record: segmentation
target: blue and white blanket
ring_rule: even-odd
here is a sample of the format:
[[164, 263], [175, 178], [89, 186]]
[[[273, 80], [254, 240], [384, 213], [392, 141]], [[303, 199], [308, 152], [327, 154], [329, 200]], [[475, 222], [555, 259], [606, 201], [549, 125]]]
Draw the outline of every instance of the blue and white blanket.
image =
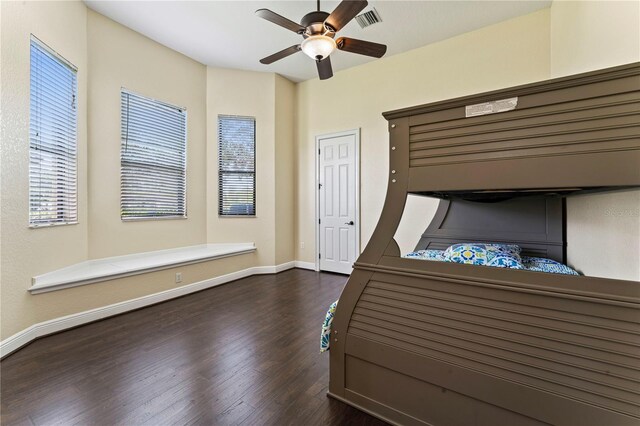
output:
[[329, 350], [330, 346], [330, 340], [331, 328], [334, 316], [338, 301], [331, 304], [326, 314], [325, 319], [322, 326], [320, 346], [320, 351], [321, 353]]
[[[550, 259], [537, 257], [521, 256], [522, 268], [516, 268], [530, 271], [570, 275], [578, 275], [580, 274], [568, 266], [556, 261]], [[413, 259], [448, 262], [453, 261], [446, 258], [445, 251], [439, 250], [419, 250], [405, 255], [402, 257]]]

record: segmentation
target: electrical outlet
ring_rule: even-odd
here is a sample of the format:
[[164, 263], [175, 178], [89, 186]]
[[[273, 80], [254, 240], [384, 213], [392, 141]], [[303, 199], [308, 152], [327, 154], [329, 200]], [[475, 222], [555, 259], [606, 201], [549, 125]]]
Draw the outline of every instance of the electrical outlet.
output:
[[175, 274], [175, 282], [177, 283], [181, 283], [182, 281], [182, 273], [179, 272]]
[[304, 242], [300, 242], [300, 249], [305, 249], [305, 244]]

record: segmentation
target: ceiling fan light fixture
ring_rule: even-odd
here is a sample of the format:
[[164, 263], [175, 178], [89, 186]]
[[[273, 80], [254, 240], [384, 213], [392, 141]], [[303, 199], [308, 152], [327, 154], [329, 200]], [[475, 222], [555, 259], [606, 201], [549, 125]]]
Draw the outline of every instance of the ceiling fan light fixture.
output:
[[315, 60], [322, 60], [328, 57], [337, 47], [335, 40], [333, 38], [323, 35], [315, 35], [307, 37], [301, 44], [301, 49], [306, 55]]

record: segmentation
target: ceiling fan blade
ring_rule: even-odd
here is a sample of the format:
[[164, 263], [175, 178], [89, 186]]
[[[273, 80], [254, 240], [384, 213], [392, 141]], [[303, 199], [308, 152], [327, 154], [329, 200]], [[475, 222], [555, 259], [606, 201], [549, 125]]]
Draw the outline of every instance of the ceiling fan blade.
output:
[[368, 5], [367, 0], [343, 0], [330, 14], [325, 21], [325, 24], [331, 27], [336, 32], [342, 28], [356, 16], [360, 12]]
[[262, 59], [259, 61], [263, 64], [270, 64], [278, 60], [282, 59], [295, 53], [301, 50], [300, 45], [294, 45]]
[[331, 64], [330, 57], [326, 57], [326, 58], [320, 61], [316, 61], [319, 76], [320, 80], [325, 80], [331, 78], [333, 75], [332, 67]]
[[292, 21], [268, 9], [259, 9], [254, 13], [258, 16], [268, 21], [269, 21], [296, 33], [301, 34], [306, 30], [299, 24]]
[[338, 49], [343, 51], [379, 58], [383, 56], [386, 52], [388, 46], [372, 42], [349, 38], [341, 37], [336, 42]]

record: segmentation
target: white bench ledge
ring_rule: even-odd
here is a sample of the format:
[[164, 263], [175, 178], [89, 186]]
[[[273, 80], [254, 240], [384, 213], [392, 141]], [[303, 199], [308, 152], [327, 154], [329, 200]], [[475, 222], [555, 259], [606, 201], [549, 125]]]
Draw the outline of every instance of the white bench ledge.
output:
[[29, 293], [36, 294], [129, 276], [185, 265], [253, 252], [257, 249], [254, 243], [230, 243], [228, 244], [207, 244], [120, 256], [90, 260], [44, 274], [32, 278], [32, 285], [29, 289]]

